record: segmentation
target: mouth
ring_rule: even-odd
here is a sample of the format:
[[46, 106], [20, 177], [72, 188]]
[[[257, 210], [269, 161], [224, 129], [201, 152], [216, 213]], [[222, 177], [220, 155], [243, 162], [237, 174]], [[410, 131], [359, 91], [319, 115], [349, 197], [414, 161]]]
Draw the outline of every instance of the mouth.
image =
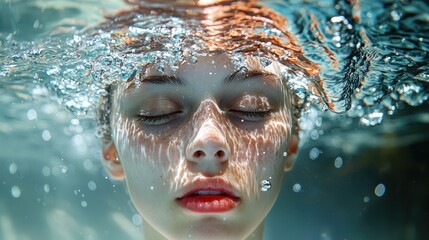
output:
[[182, 196], [178, 198], [176, 198], [176, 202], [183, 207], [193, 212], [202, 213], [217, 213], [226, 212], [231, 210], [238, 206], [240, 202], [240, 198], [226, 187], [222, 187], [223, 184], [217, 181], [215, 184], [208, 182], [200, 182], [190, 187], [192, 188]]

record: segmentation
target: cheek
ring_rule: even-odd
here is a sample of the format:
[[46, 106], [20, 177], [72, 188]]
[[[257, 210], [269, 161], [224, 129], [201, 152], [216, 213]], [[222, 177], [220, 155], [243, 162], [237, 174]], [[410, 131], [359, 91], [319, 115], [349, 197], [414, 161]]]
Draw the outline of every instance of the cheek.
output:
[[288, 118], [286, 112], [282, 112], [269, 121], [261, 128], [256, 129], [252, 131], [247, 131], [240, 129], [233, 125], [227, 125], [225, 130], [229, 135], [228, 143], [231, 148], [231, 156], [228, 169], [226, 173], [229, 179], [233, 179], [233, 183], [237, 183], [236, 187], [242, 192], [247, 194], [251, 198], [258, 198], [261, 191], [261, 181], [268, 180], [277, 188], [279, 188], [284, 171], [284, 154], [287, 150], [288, 144], [290, 138], [291, 130], [290, 118]]
[[184, 153], [185, 145], [183, 139], [187, 139], [190, 131], [179, 130], [164, 137], [142, 131], [138, 124], [123, 117], [118, 117], [113, 123], [115, 127], [113, 133], [115, 145], [120, 159], [123, 163], [127, 178], [132, 176], [145, 175], [145, 180], [150, 181], [156, 185], [177, 189], [190, 180], [179, 180], [186, 170], [185, 151]]
[[279, 114], [272, 119], [264, 124], [263, 128], [256, 129], [249, 132], [243, 130], [237, 131], [233, 136], [234, 155], [235, 155], [238, 161], [244, 161], [249, 162], [250, 165], [269, 164], [276, 160], [283, 155], [287, 148], [291, 132], [291, 127], [289, 118], [285, 117], [285, 114]]
[[169, 164], [176, 162], [176, 160], [181, 158], [181, 154], [179, 140], [182, 136], [175, 134], [171, 136], [163, 138], [151, 133], [146, 133], [140, 129], [139, 124], [122, 117], [118, 117], [113, 123], [115, 127], [113, 133], [115, 143], [120, 156], [125, 157], [127, 161], [136, 161], [140, 164], [149, 164], [158, 167], [169, 167]]

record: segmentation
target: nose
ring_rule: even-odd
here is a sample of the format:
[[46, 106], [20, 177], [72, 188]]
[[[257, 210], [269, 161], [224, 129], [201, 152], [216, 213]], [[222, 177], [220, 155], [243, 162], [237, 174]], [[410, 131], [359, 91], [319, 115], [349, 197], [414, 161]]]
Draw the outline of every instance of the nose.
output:
[[206, 176], [213, 176], [222, 174], [227, 166], [230, 153], [230, 149], [227, 143], [226, 139], [219, 126], [216, 125], [215, 121], [211, 120], [206, 120], [197, 131], [195, 135], [191, 140], [186, 150], [186, 156], [191, 170], [199, 172]]

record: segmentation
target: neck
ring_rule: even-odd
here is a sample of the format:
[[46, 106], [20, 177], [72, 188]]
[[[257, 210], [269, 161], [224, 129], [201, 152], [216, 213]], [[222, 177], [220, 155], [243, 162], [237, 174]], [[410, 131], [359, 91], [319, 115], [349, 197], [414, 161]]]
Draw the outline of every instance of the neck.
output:
[[[167, 239], [149, 224], [144, 220], [143, 221], [143, 240], [167, 240]], [[264, 222], [263, 222], [259, 224], [259, 226], [244, 240], [263, 240], [263, 238]]]

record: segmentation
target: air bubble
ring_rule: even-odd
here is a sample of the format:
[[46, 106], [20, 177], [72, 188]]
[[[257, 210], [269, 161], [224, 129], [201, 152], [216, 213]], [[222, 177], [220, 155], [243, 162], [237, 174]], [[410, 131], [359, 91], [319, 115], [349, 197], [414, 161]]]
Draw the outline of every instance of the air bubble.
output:
[[45, 72], [49, 75], [57, 75], [59, 74], [61, 70], [59, 66], [55, 66]]
[[370, 197], [366, 196], [363, 198], [363, 200], [366, 204], [367, 203], [370, 201]]
[[375, 195], [379, 197], [383, 196], [385, 192], [386, 188], [385, 188], [384, 184], [381, 183], [377, 185], [374, 191]]
[[34, 29], [38, 29], [40, 27], [40, 23], [38, 19], [37, 18], [33, 24], [33, 27]]
[[84, 199], [82, 202], [81, 200], [81, 206], [83, 207], [87, 207], [88, 204], [87, 203]]
[[395, 21], [399, 21], [401, 17], [399, 13], [398, 12], [394, 10], [394, 12], [393, 10], [390, 14], [393, 20]]
[[262, 180], [260, 184], [261, 188], [260, 189], [265, 192], [270, 190], [271, 186], [271, 184], [269, 180]]
[[[263, 67], [268, 67], [272, 62], [272, 61], [266, 58], [262, 58], [261, 57], [260, 62]], [[268, 43], [270, 43], [269, 41]]]
[[320, 150], [317, 148], [312, 148], [310, 151], [309, 155], [310, 159], [314, 160], [318, 158], [320, 154]]
[[93, 164], [91, 160], [90, 159], [86, 159], [85, 161], [84, 159], [83, 165], [86, 170], [91, 170], [93, 168]]
[[27, 117], [29, 120], [33, 120], [37, 119], [37, 113], [34, 109], [30, 109], [27, 113]]
[[360, 119], [360, 123], [366, 126], [373, 126], [381, 123], [384, 117], [384, 114], [381, 112], [374, 112], [369, 114], [365, 116], [364, 116]]
[[70, 122], [71, 124], [76, 126], [79, 125], [80, 122], [79, 119], [72, 119]]
[[92, 191], [96, 190], [97, 187], [95, 182], [93, 181], [89, 181], [88, 184], [88, 188]]
[[337, 157], [334, 162], [335, 167], [337, 168], [341, 168], [341, 167], [343, 164], [343, 159], [341, 157]]
[[59, 176], [60, 172], [59, 168], [57, 167], [53, 167], [51, 171], [53, 176]]
[[319, 133], [317, 129], [313, 129], [310, 134], [311, 139], [313, 140], [317, 140], [319, 137]]
[[43, 176], [47, 177], [51, 175], [51, 171], [49, 167], [45, 166], [42, 168], [42, 172]]
[[13, 186], [11, 189], [11, 193], [14, 198], [19, 198], [21, 195], [21, 191], [19, 187], [17, 186]]
[[296, 191], [296, 193], [301, 191], [302, 189], [301, 185], [299, 183], [295, 183], [297, 184], [294, 184], [292, 188], [295, 193]]
[[67, 166], [62, 165], [60, 165], [59, 169], [61, 170], [59, 171], [63, 174], [66, 174], [68, 170]]
[[9, 170], [10, 174], [15, 174], [16, 173], [18, 168], [16, 163], [11, 163], [9, 167]]
[[132, 221], [134, 225], [138, 226], [142, 224], [142, 219], [140, 215], [138, 214], [134, 214], [132, 217]]
[[44, 187], [43, 188], [45, 193], [49, 193], [50, 191], [50, 186], [48, 184], [44, 184]]
[[51, 139], [51, 135], [49, 131], [50, 130], [44, 130], [42, 133], [42, 139], [45, 141], [49, 141]]

